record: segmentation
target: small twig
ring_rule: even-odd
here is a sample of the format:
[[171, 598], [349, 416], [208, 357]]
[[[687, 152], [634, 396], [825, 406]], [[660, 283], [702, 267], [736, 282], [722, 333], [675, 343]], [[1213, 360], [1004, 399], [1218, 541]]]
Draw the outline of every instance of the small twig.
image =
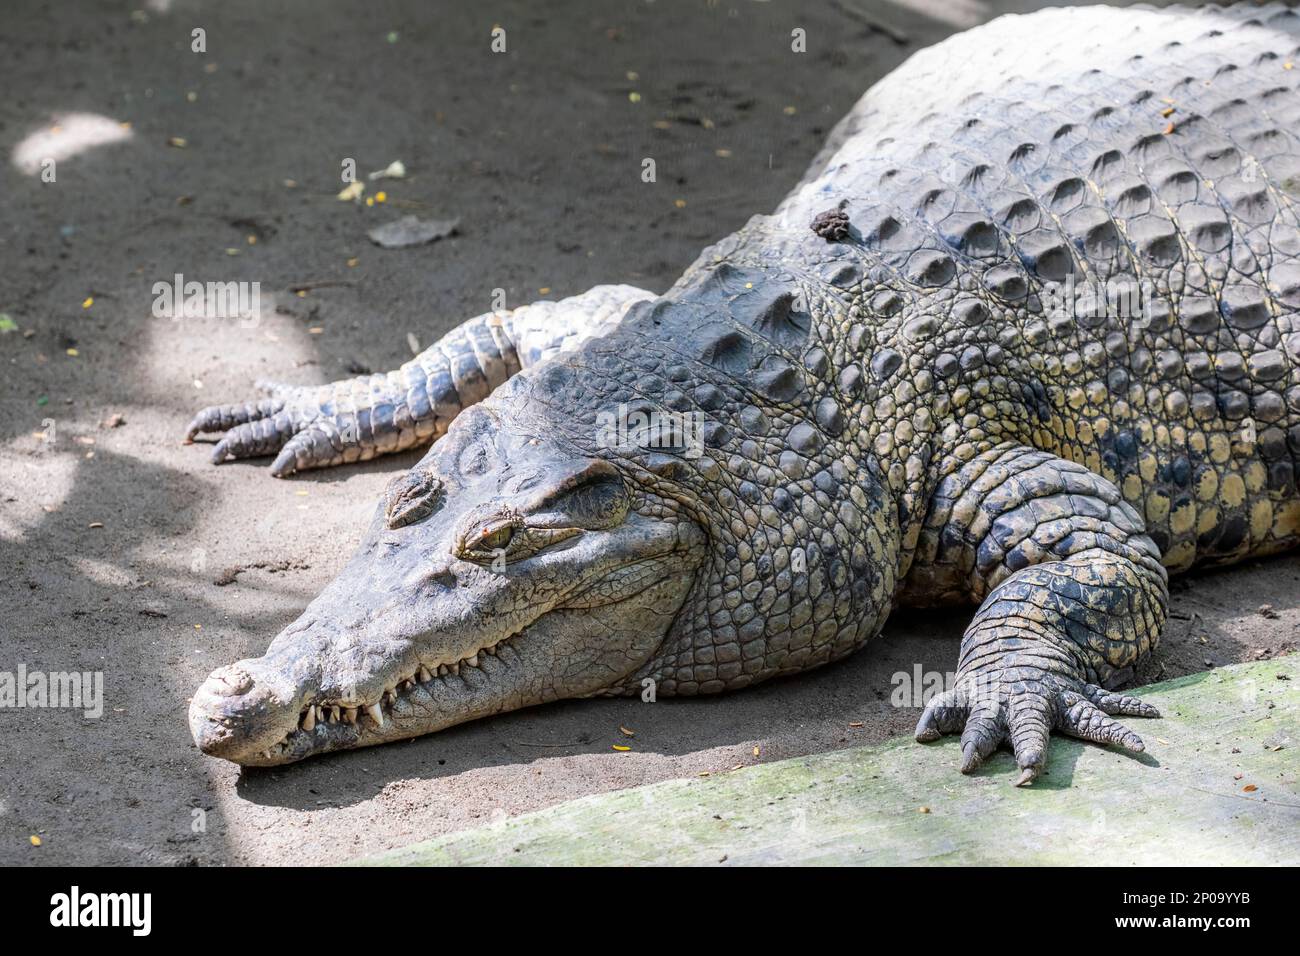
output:
[[289, 286], [289, 291], [296, 293], [302, 291], [309, 291], [313, 289], [320, 288], [347, 286], [353, 286], [356, 284], [354, 280], [320, 280], [318, 281], [310, 281]]
[[910, 44], [911, 40], [908, 35], [886, 23], [857, 8], [845, 0], [833, 0], [832, 5], [848, 16], [859, 21], [872, 30], [881, 33], [897, 44], [904, 46]]
[[576, 747], [584, 745], [580, 742], [560, 743], [539, 743], [519, 741], [513, 741], [513, 743], [523, 746], [546, 748]]

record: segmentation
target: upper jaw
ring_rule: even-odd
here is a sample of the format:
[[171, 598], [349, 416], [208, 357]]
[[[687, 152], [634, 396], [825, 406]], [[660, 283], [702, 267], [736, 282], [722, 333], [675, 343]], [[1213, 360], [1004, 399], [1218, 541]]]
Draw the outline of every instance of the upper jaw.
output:
[[514, 643], [521, 633], [515, 632], [498, 639], [466, 657], [455, 660], [435, 660], [396, 668], [379, 696], [322, 692], [311, 697], [298, 711], [295, 723], [281, 738], [256, 751], [245, 753], [237, 762], [246, 766], [269, 766], [293, 762], [315, 754], [376, 744], [432, 732], [457, 722], [452, 702], [463, 702], [488, 682], [504, 682], [511, 665], [521, 659]]

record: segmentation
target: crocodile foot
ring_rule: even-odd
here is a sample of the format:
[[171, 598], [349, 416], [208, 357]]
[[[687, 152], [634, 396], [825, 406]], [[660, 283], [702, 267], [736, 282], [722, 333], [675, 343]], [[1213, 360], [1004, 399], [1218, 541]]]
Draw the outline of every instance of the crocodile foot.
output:
[[276, 455], [270, 470], [274, 477], [287, 477], [295, 472], [364, 458], [357, 437], [356, 414], [331, 415], [312, 396], [313, 388], [260, 382], [255, 386], [266, 396], [255, 401], [205, 407], [193, 418], [187, 428], [187, 440], [193, 440], [198, 434], [224, 432], [212, 450], [211, 459], [214, 464], [247, 458]]
[[1010, 664], [979, 674], [960, 675], [955, 687], [930, 699], [914, 731], [917, 742], [930, 743], [944, 735], [961, 732], [961, 773], [972, 773], [1001, 745], [1010, 744], [1021, 772], [1016, 786], [1029, 786], [1045, 769], [1049, 734], [1055, 730], [1077, 738], [1104, 744], [1116, 744], [1135, 753], [1146, 749], [1139, 736], [1111, 717], [1160, 717], [1156, 708], [1131, 696], [1111, 692], [1093, 684], [1034, 666]]

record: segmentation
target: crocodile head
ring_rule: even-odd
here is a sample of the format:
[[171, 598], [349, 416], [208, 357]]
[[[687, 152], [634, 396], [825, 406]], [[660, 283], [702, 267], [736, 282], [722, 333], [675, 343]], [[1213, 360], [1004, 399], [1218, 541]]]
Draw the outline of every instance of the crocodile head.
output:
[[907, 504], [919, 491], [909, 463], [881, 467], [845, 425], [866, 412], [829, 393], [821, 349], [793, 361], [821, 309], [761, 275], [713, 270], [699, 286], [629, 311], [617, 331], [512, 377], [480, 404], [462, 414], [414, 471], [394, 481], [354, 560], [262, 656], [216, 671], [190, 705], [191, 730], [203, 751], [244, 764], [279, 764], [319, 753], [417, 736], [472, 719], [562, 698], [634, 693], [652, 679], [656, 695], [685, 696], [735, 689], [841, 658], [880, 631], [905, 568], [904, 523], [923, 513]]
[[631, 692], [661, 646], [702, 562], [707, 536], [678, 499], [660, 492], [663, 479], [614, 455], [601, 457], [599, 441], [585, 439], [560, 407], [545, 412], [497, 397], [464, 413], [418, 466], [392, 483], [356, 554], [337, 578], [273, 642], [264, 656], [220, 668], [200, 687], [190, 706], [190, 726], [203, 752], [249, 766], [283, 764], [317, 754], [419, 736], [472, 719], [562, 698]]

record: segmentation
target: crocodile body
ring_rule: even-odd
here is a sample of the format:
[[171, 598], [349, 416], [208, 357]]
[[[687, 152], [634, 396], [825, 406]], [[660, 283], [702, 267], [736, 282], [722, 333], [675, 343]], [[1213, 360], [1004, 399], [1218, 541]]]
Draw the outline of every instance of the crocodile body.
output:
[[[920, 52], [866, 93], [782, 206], [705, 251], [664, 297], [621, 286], [473, 320], [398, 372], [315, 389], [282, 388], [259, 402], [202, 411], [190, 433], [228, 429], [215, 458], [276, 453], [276, 474], [362, 458], [442, 436], [415, 470], [395, 480], [355, 560], [262, 657], [216, 671], [192, 702], [191, 728], [204, 751], [248, 764], [277, 764], [324, 751], [400, 739], [482, 716], [563, 697], [641, 693], [688, 695], [734, 689], [839, 659], [876, 636], [896, 604], [976, 604], [953, 689], [929, 701], [917, 739], [961, 732], [964, 772], [1009, 744], [1028, 784], [1041, 772], [1051, 730], [1140, 750], [1143, 743], [1115, 717], [1156, 715], [1148, 705], [1113, 690], [1160, 638], [1168, 573], [1289, 549], [1300, 534], [1295, 456], [1300, 447], [1300, 213], [1300, 70], [1300, 17], [1279, 5], [1195, 9], [1080, 8], [1003, 18]], [[656, 440], [646, 421], [692, 422], [699, 447]], [[635, 423], [609, 442], [609, 420]]]

